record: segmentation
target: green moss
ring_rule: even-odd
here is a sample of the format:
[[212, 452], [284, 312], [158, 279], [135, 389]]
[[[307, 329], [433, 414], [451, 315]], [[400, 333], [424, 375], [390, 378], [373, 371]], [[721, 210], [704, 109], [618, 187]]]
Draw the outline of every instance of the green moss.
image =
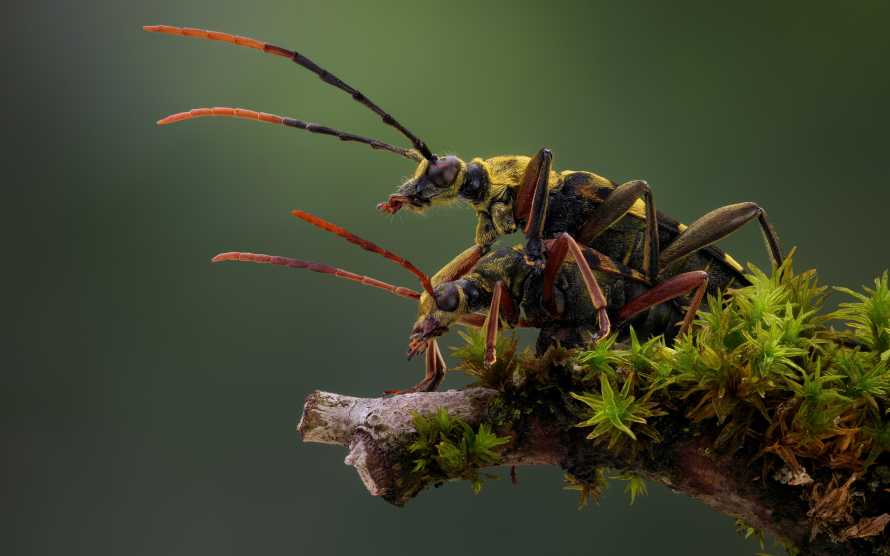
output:
[[747, 540], [753, 538], [757, 540], [761, 550], [763, 550], [765, 546], [765, 535], [763, 531], [750, 525], [742, 519], [738, 518], [735, 522], [736, 532]]
[[468, 327], [458, 333], [464, 341], [463, 345], [452, 349], [452, 354], [459, 362], [457, 369], [478, 379], [475, 385], [498, 389], [503, 389], [510, 381], [518, 366], [517, 355], [517, 348], [518, 342], [513, 334], [499, 334], [496, 343], [497, 360], [494, 365], [487, 367], [484, 363], [484, 357], [486, 349], [484, 333], [481, 328]]
[[593, 427], [587, 438], [607, 445], [609, 450], [619, 450], [628, 440], [637, 442], [637, 435], [633, 429], [656, 441], [660, 440], [659, 434], [647, 423], [647, 419], [664, 413], [658, 410], [656, 405], [645, 398], [637, 400], [633, 395], [634, 380], [628, 377], [624, 379], [621, 389], [616, 392], [611, 385], [611, 379], [605, 374], [600, 374], [600, 392], [578, 394], [571, 392], [572, 397], [588, 406], [591, 410], [587, 419], [578, 423], [576, 427]]
[[613, 476], [610, 478], [625, 481], [625, 487], [624, 491], [628, 498], [629, 505], [633, 505], [638, 497], [648, 495], [648, 490], [647, 485], [643, 476], [636, 473], [626, 471]]
[[[861, 291], [821, 286], [814, 271], [795, 273], [790, 258], [770, 275], [752, 266], [747, 276], [751, 285], [708, 298], [707, 308], [699, 312], [691, 332], [668, 346], [660, 336], [642, 341], [632, 330], [621, 344], [614, 335], [581, 352], [553, 348], [540, 358], [518, 350], [515, 338], [503, 335], [498, 344], [498, 364], [489, 370], [483, 365], [484, 341], [481, 332], [462, 333], [467, 344], [453, 353], [463, 360], [459, 368], [478, 378], [479, 384], [499, 389], [503, 393], [490, 410], [496, 426], [521, 431], [524, 417], [534, 415], [556, 416], [569, 432], [576, 427], [589, 429], [587, 439], [618, 455], [657, 454], [660, 442], [702, 436], [712, 439], [711, 451], [735, 454], [763, 467], [758, 474], [768, 478], [788, 467], [797, 478], [807, 472], [822, 489], [837, 477], [843, 482], [855, 474], [858, 480], [884, 485], [870, 470], [888, 469], [890, 448], [890, 286], [887, 272]], [[582, 506], [605, 489], [605, 476], [598, 471], [575, 469], [586, 481], [567, 476], [568, 488], [580, 491]], [[833, 313], [822, 309], [831, 290], [847, 297]], [[637, 477], [627, 480], [631, 501], [644, 491], [645, 483]], [[873, 491], [877, 497], [888, 487], [879, 485]], [[841, 522], [825, 524], [828, 528], [845, 526]]]
[[842, 303], [839, 310], [834, 314], [835, 318], [846, 320], [848, 324], [873, 352], [880, 353], [885, 362], [890, 356], [890, 286], [888, 286], [888, 274], [885, 270], [882, 276], [875, 280], [875, 288], [864, 288], [864, 293], [859, 293], [846, 288], [836, 288], [837, 290], [855, 298], [855, 302]]
[[578, 510], [584, 509], [592, 502], [596, 504], [602, 495], [608, 487], [608, 481], [606, 475], [606, 470], [602, 468], [597, 468], [591, 481], [584, 481], [568, 473], [564, 474], [564, 490], [579, 492]]
[[480, 424], [475, 430], [463, 420], [450, 416], [444, 408], [440, 408], [437, 413], [429, 415], [413, 414], [413, 420], [417, 436], [408, 449], [413, 459], [412, 473], [417, 481], [429, 480], [436, 482], [459, 479], [469, 480], [475, 493], [481, 490], [484, 476], [479, 472], [480, 468], [498, 464], [501, 460], [497, 452], [500, 447], [510, 442], [510, 437], [499, 437], [493, 433], [491, 427], [485, 423]]

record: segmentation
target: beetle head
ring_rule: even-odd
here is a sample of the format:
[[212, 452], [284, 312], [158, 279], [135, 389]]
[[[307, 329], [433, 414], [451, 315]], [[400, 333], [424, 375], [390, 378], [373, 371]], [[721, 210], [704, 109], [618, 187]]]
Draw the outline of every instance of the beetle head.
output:
[[409, 337], [408, 357], [410, 357], [425, 350], [431, 340], [446, 333], [451, 325], [458, 320], [461, 314], [461, 306], [466, 304], [462, 301], [463, 294], [454, 282], [445, 282], [434, 287], [432, 296], [424, 291], [420, 296], [418, 317], [411, 330]]
[[443, 204], [455, 200], [458, 196], [458, 192], [466, 174], [466, 163], [456, 156], [449, 155], [434, 159], [432, 162], [426, 159], [420, 161], [414, 175], [399, 187], [396, 193], [390, 196], [387, 201], [378, 205], [378, 209], [393, 214], [404, 207], [419, 213], [434, 204]]

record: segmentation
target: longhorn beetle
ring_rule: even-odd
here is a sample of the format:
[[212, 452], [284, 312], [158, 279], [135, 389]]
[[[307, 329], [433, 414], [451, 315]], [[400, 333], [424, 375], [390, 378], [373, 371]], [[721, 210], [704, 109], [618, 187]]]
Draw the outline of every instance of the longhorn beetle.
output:
[[[157, 124], [164, 125], [198, 117], [219, 116], [249, 119], [283, 125], [366, 145], [402, 156], [418, 163], [414, 175], [377, 208], [392, 214], [404, 207], [420, 212], [432, 206], [462, 200], [472, 205], [477, 214], [475, 243], [481, 248], [468, 255], [477, 258], [486, 252], [497, 238], [521, 228], [527, 231], [533, 220], [530, 216], [534, 208], [542, 209], [542, 217], [536, 220], [542, 240], [527, 245], [525, 254], [528, 262], [542, 265], [542, 241], [567, 232], [581, 244], [591, 246], [632, 268], [639, 269], [653, 282], [685, 271], [704, 269], [711, 275], [710, 291], [734, 282], [745, 282], [738, 263], [723, 251], [709, 246], [756, 218], [764, 234], [772, 263], [777, 266], [783, 260], [777, 237], [767, 221], [765, 211], [754, 203], [740, 203], [723, 207], [705, 215], [688, 228], [656, 210], [651, 189], [645, 181], [635, 180], [620, 185], [591, 172], [567, 171], [558, 173], [552, 169], [552, 153], [543, 148], [534, 156], [500, 156], [487, 159], [475, 158], [468, 163], [455, 156], [436, 156], [426, 143], [359, 91], [332, 74], [301, 53], [250, 38], [200, 29], [155, 25], [143, 27], [147, 31], [226, 42], [286, 58], [314, 73], [325, 82], [345, 92], [407, 138], [413, 148], [407, 149], [314, 123], [241, 108], [200, 108], [162, 118]], [[659, 245], [671, 243], [669, 250], [661, 254]]]
[[[523, 272], [547, 273], [551, 281], [563, 273], [547, 261], [564, 259], [566, 251], [590, 248], [598, 261], [609, 261], [608, 267], [619, 269], [612, 291], [623, 291], [624, 281], [632, 282], [641, 275], [657, 301], [662, 299], [663, 286], [673, 291], [698, 275], [707, 278], [693, 287], [697, 292], [691, 306], [696, 307], [706, 289], [713, 292], [737, 282], [746, 283], [740, 264], [722, 251], [710, 245], [756, 218], [764, 235], [772, 262], [777, 266], [783, 261], [779, 244], [762, 208], [754, 203], [740, 203], [713, 210], [687, 227], [656, 210], [650, 185], [638, 179], [619, 185], [592, 172], [553, 171], [551, 150], [542, 148], [535, 156], [501, 156], [485, 160], [477, 158], [468, 163], [454, 156], [436, 157], [427, 144], [363, 94], [300, 53], [257, 40], [218, 32], [158, 25], [143, 27], [148, 31], [226, 42], [285, 57], [316, 74], [325, 82], [344, 91], [406, 137], [414, 148], [408, 149], [317, 124], [281, 116], [237, 108], [200, 108], [162, 118], [160, 125], [206, 116], [222, 116], [257, 120], [324, 134], [397, 154], [419, 163], [413, 176], [377, 208], [391, 214], [403, 207], [419, 212], [434, 205], [463, 200], [474, 206], [478, 217], [474, 246], [464, 251], [439, 272], [458, 276], [472, 268], [500, 268], [504, 278], [521, 276]], [[488, 253], [496, 238], [521, 228], [526, 233], [526, 245], [511, 252], [520, 255], [526, 271], [516, 268], [516, 256], [500, 250]], [[552, 283], [539, 294], [553, 322], [565, 311], [554, 306]], [[437, 311], [450, 312], [444, 299], [434, 296], [431, 282], [421, 282]], [[492, 300], [507, 299], [496, 285], [513, 283], [508, 279], [487, 283]], [[580, 323], [574, 321], [551, 339], [577, 343], [577, 338], [563, 338], [568, 330], [579, 330]], [[418, 347], [425, 347], [436, 334], [420, 331]], [[599, 296], [597, 318], [603, 319], [603, 304], [610, 298]], [[451, 284], [458, 297], [470, 295], [456, 284]], [[652, 329], [652, 333], [673, 333], [669, 326]], [[526, 301], [526, 291], [511, 293]], [[685, 296], [690, 287], [676, 294]]]
[[[407, 260], [334, 224], [301, 210], [293, 210], [294, 216], [401, 265], [419, 278], [423, 293], [330, 266], [291, 258], [243, 252], [228, 252], [215, 255], [213, 262], [242, 261], [306, 269], [335, 276], [385, 290], [393, 294], [419, 301], [419, 314], [409, 336], [409, 357], [425, 351], [426, 375], [416, 386], [406, 390], [388, 390], [393, 393], [435, 390], [444, 378], [446, 367], [436, 339], [456, 322], [484, 328], [486, 339], [485, 364], [490, 365], [496, 361], [495, 347], [499, 326], [540, 328], [537, 348], [540, 354], [556, 342], [566, 347], [579, 347], [610, 334], [614, 321], [620, 338], [630, 323], [644, 337], [664, 334], [671, 338], [677, 324], [681, 335], [688, 330], [707, 288], [708, 274], [701, 270], [682, 273], [657, 284], [650, 283], [644, 274], [628, 268], [591, 248], [578, 245], [568, 233], [562, 233], [557, 239], [541, 241], [539, 228], [532, 227], [526, 235], [526, 244], [495, 249], [474, 260], [471, 265], [450, 263], [430, 278]], [[541, 244], [544, 265], [527, 265], [528, 247], [535, 244]], [[685, 312], [673, 301], [694, 290], [693, 299]], [[473, 246], [467, 252], [475, 252], [479, 247]]]

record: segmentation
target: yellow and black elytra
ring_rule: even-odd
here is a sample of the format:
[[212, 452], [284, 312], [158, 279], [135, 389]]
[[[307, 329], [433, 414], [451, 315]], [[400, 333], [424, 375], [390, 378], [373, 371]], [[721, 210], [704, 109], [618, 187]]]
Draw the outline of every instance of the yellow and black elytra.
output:
[[[487, 159], [475, 158], [468, 163], [455, 156], [436, 156], [426, 143], [360, 92], [298, 52], [246, 37], [201, 29], [156, 25], [143, 27], [147, 31], [225, 42], [285, 58], [314, 73], [324, 82], [345, 92], [407, 138], [413, 147], [408, 149], [310, 122], [239, 108], [199, 108], [169, 116], [157, 122], [162, 125], [199, 117], [218, 116], [242, 118], [278, 124], [368, 145], [372, 148], [394, 153], [418, 163], [414, 175], [377, 208], [391, 214], [404, 207], [414, 211], [423, 211], [433, 206], [462, 201], [472, 206], [477, 215], [475, 242], [485, 253], [499, 236], [536, 225], [542, 239], [554, 239], [565, 231], [583, 245], [592, 247], [629, 267], [644, 272], [651, 282], [691, 270], [706, 270], [710, 276], [709, 291], [714, 292], [736, 283], [745, 283], [741, 266], [727, 254], [711, 245], [756, 218], [765, 235], [772, 263], [779, 265], [782, 257], [776, 236], [768, 223], [763, 209], [753, 203], [741, 203], [721, 208], [706, 215], [687, 228], [674, 219], [655, 210], [651, 189], [646, 182], [637, 180], [618, 185], [608, 179], [591, 172], [553, 170], [551, 152], [544, 148], [534, 156], [499, 156]], [[541, 259], [541, 244], [532, 242], [527, 248], [527, 260], [532, 263]], [[661, 253], [658, 246], [669, 244], [669, 250]]]
[[[486, 338], [485, 364], [494, 364], [498, 330], [503, 327], [526, 327], [540, 329], [536, 350], [540, 353], [557, 343], [565, 347], [580, 347], [615, 332], [619, 338], [626, 336], [629, 324], [643, 338], [664, 334], [670, 338], [688, 331], [708, 285], [708, 274], [700, 270], [682, 273], [655, 284], [645, 275], [626, 266], [591, 248], [578, 245], [569, 234], [563, 233], [556, 239], [542, 241], [538, 232], [529, 231], [524, 245], [492, 249], [483, 255], [479, 246], [471, 246], [430, 278], [406, 259], [319, 217], [296, 209], [294, 216], [398, 264], [416, 276], [423, 288], [422, 292], [390, 284], [329, 265], [290, 258], [238, 251], [222, 253], [213, 258], [213, 262], [236, 261], [269, 264], [313, 271], [346, 279], [418, 301], [418, 317], [410, 333], [408, 354], [425, 353], [426, 371], [424, 378], [411, 389], [387, 391], [397, 393], [435, 390], [441, 382], [447, 369], [436, 339], [457, 323], [484, 328]], [[541, 265], [529, 264], [529, 245], [540, 245]], [[684, 309], [678, 301], [691, 292], [695, 292], [688, 308]]]

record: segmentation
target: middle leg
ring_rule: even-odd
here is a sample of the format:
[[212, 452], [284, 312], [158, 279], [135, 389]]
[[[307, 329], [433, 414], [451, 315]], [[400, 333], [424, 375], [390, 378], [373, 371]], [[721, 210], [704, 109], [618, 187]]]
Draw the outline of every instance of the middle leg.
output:
[[524, 230], [526, 238], [526, 259], [530, 264], [539, 265], [543, 259], [543, 233], [547, 215], [549, 202], [549, 179], [552, 161], [552, 154], [550, 150], [545, 148], [540, 150], [527, 167], [520, 186], [514, 206], [514, 217], [517, 222], [525, 220], [526, 224]]
[[638, 199], [642, 199], [646, 206], [645, 219], [645, 235], [643, 243], [643, 272], [654, 284], [658, 271], [659, 249], [659, 239], [657, 214], [651, 189], [647, 182], [640, 180], [634, 180], [623, 184], [615, 188], [595, 211], [577, 235], [579, 242], [584, 245], [588, 245], [597, 237], [626, 215]]
[[607, 300], [591, 268], [580, 247], [570, 235], [564, 232], [556, 240], [551, 243], [547, 253], [547, 259], [544, 271], [543, 296], [543, 303], [546, 308], [553, 313], [557, 313], [554, 298], [554, 289], [555, 279], [563, 262], [568, 253], [571, 253], [579, 269], [581, 277], [597, 315], [598, 334], [594, 339], [604, 338], [610, 334], [611, 324], [607, 312]]

